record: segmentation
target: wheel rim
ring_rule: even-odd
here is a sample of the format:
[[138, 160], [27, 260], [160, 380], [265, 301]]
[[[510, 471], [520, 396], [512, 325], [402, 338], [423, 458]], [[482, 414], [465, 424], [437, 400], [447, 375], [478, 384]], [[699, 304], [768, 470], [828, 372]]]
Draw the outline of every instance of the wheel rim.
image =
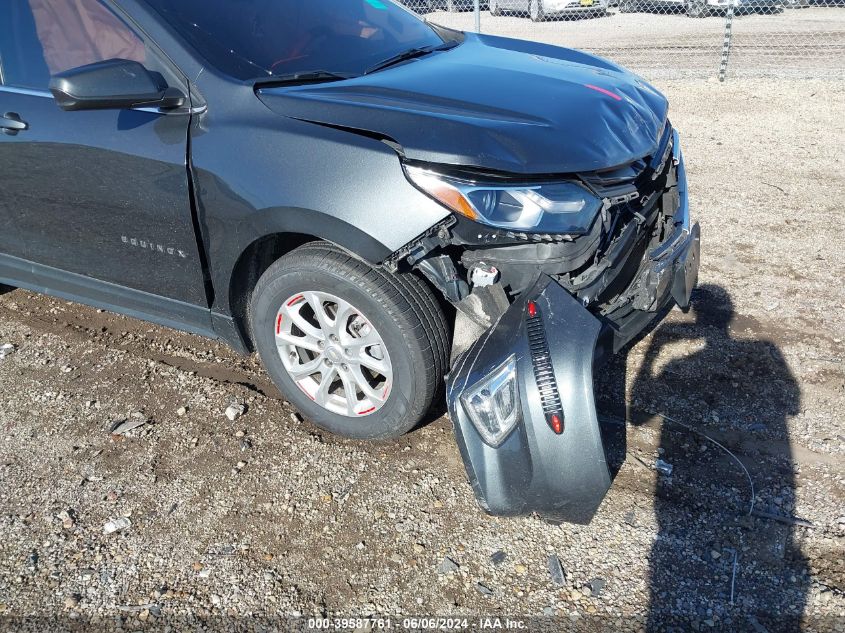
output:
[[286, 371], [295, 384], [313, 401], [325, 409], [339, 415], [356, 418], [374, 414], [386, 404], [393, 385], [393, 371], [387, 348], [381, 336], [366, 316], [349, 302], [328, 293], [307, 291], [289, 297], [278, 311], [275, 323], [275, 332], [277, 348]]

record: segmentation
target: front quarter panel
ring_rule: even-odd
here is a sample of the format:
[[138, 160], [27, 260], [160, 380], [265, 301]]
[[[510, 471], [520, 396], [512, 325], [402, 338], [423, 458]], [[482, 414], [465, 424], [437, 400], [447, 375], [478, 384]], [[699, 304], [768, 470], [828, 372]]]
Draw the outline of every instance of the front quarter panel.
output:
[[[229, 296], [230, 275], [241, 254], [255, 241], [272, 233], [297, 233], [330, 240], [362, 258], [378, 263], [449, 215], [447, 210], [414, 188], [405, 177], [399, 157], [393, 149], [380, 141], [356, 133], [298, 121], [270, 112], [248, 87], [228, 87], [228, 91], [243, 96], [227, 100], [227, 92], [218, 87], [208, 96], [209, 110], [195, 121], [192, 132], [192, 162], [197, 198], [218, 300]], [[216, 309], [226, 312], [228, 306], [220, 304]], [[228, 104], [240, 104], [236, 110]]]

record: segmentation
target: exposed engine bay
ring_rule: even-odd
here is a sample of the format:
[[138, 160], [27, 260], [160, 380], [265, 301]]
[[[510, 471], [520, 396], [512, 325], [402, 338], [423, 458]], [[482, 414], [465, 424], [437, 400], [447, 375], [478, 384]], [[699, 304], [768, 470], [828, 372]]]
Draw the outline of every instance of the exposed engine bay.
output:
[[[500, 318], [513, 302], [543, 275], [549, 276], [593, 313], [622, 328], [634, 312], [655, 313], [659, 307], [655, 291], [660, 281], [651, 269], [649, 254], [659, 250], [673, 234], [682, 213], [679, 177], [680, 154], [674, 152], [676, 140], [671, 125], [667, 124], [656, 154], [618, 168], [571, 176], [601, 200], [601, 205], [594, 217], [576, 232], [560, 234], [532, 233], [490, 227], [457, 215], [432, 230], [427, 236], [397, 253], [391, 263], [396, 267], [405, 262], [421, 271], [458, 310], [454, 359]], [[465, 178], [504, 179], [502, 175], [455, 170], [456, 176]]]
[[[484, 184], [481, 209], [500, 208], [506, 195], [511, 209], [520, 206], [520, 217], [554, 209], [557, 226], [568, 226], [566, 232], [527, 232], [489, 225], [508, 222], [509, 208], [501, 216], [485, 215], [485, 225], [471, 220], [459, 205], [456, 214], [395, 255], [389, 265], [416, 267], [456, 309], [451, 372], [447, 379], [447, 399], [459, 446], [480, 505], [490, 513], [505, 515], [536, 513], [551, 520], [589, 523], [611, 484], [593, 395], [593, 370], [644, 330], [661, 310], [675, 304], [686, 310], [699, 272], [700, 228], [690, 222], [685, 169], [677, 135], [668, 123], [655, 154], [620, 168], [567, 176], [566, 201], [548, 201], [560, 189], [523, 182], [515, 190]], [[502, 176], [463, 172], [448, 175], [467, 201], [480, 189], [473, 178], [489, 183]], [[461, 198], [423, 179], [444, 181], [421, 168], [412, 177], [448, 204], [460, 205]], [[573, 193], [581, 186], [596, 202], [592, 208]], [[496, 192], [494, 203], [488, 203], [489, 191]]]

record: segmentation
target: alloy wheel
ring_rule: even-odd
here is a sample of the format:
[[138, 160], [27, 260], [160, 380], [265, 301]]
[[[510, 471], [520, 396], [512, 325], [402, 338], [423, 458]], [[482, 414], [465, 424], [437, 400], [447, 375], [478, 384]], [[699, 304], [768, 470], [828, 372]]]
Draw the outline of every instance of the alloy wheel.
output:
[[322, 407], [336, 414], [349, 417], [359, 417], [371, 415], [383, 407], [387, 401], [393, 384], [393, 371], [388, 351], [384, 341], [369, 319], [350, 303], [336, 296], [324, 292], [308, 291], [290, 297], [282, 304], [275, 321], [276, 345], [285, 369], [293, 381], [309, 398]]

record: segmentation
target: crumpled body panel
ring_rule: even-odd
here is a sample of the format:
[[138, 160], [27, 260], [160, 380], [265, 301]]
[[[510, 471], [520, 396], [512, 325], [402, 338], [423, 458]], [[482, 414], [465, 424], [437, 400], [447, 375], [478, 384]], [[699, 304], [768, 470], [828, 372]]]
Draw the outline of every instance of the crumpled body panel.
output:
[[[654, 312], [636, 311], [620, 323], [595, 316], [551, 278], [544, 275], [529, 289], [459, 358], [447, 379], [447, 401], [458, 444], [479, 504], [492, 515], [537, 515], [553, 521], [589, 523], [612, 484], [599, 426], [593, 390], [594, 368], [646, 328], [655, 318]], [[689, 227], [687, 216], [678, 222], [678, 241], [669, 240], [670, 250], [653, 252], [644, 263], [644, 270], [659, 283], [641, 285], [639, 291], [656, 311], [674, 304], [687, 308], [698, 277], [700, 256], [700, 229], [697, 223]], [[461, 395], [486, 377], [512, 354], [516, 357], [521, 420], [500, 446], [486, 444], [465, 410]], [[551, 413], [561, 413], [562, 430], [559, 434], [549, 422]], [[537, 338], [542, 340], [541, 354], [537, 352]], [[555, 402], [554, 412], [546, 406], [550, 400]]]
[[667, 119], [667, 99], [640, 78], [605, 61], [577, 51], [524, 41], [469, 34], [459, 47], [352, 80], [314, 85], [260, 89], [259, 96], [272, 110], [289, 117], [378, 135], [397, 142], [409, 160], [448, 164], [519, 174], [560, 174], [595, 171], [631, 163], [654, 153]]
[[[602, 324], [554, 281], [545, 276], [539, 285], [525, 294], [459, 361], [447, 380], [447, 399], [459, 446], [479, 502], [486, 511], [498, 515], [516, 515], [536, 513], [550, 520], [589, 523], [611, 484], [595, 407], [593, 388], [593, 362]], [[502, 444], [494, 448], [484, 442], [464, 410], [459, 396], [467, 388], [482, 379], [509, 354], [516, 354], [519, 387], [524, 419]], [[533, 367], [534, 362], [526, 329], [528, 301], [534, 302], [548, 342], [557, 388], [563, 402], [563, 432], [558, 435], [548, 424]]]

